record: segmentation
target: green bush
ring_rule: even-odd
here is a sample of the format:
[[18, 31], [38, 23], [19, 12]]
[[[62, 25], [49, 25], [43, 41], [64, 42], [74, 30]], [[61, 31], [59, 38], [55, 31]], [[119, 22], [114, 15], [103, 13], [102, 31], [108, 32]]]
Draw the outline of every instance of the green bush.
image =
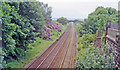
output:
[[95, 36], [94, 34], [84, 34], [83, 36], [79, 38], [78, 36], [78, 43], [79, 47], [86, 48], [89, 46], [87, 45], [91, 45], [89, 44], [93, 43]]
[[[80, 54], [79, 57], [77, 59], [76, 68], [79, 68], [77, 69], [82, 68], [114, 68], [115, 63], [112, 61], [114, 60], [113, 53], [109, 53], [110, 49], [110, 46], [108, 45], [104, 45], [101, 51], [99, 48], [96, 48], [96, 49], [92, 46], [88, 46], [88, 48], [83, 48], [80, 50], [81, 52], [78, 53]], [[82, 50], [84, 49], [84, 51], [81, 51]]]

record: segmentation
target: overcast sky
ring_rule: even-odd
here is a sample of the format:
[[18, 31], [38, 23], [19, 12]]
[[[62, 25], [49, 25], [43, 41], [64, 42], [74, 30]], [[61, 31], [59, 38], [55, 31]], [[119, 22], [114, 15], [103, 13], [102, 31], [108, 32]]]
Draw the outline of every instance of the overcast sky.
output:
[[111, 7], [117, 9], [118, 9], [118, 3], [120, 0], [38, 0], [41, 2], [45, 3], [46, 5], [46, 3], [50, 6], [52, 7], [52, 12], [53, 10], [52, 14], [52, 18], [58, 18], [63, 16], [64, 17], [69, 18], [73, 18], [77, 19], [78, 18], [83, 18], [81, 19], [87, 18], [88, 14], [89, 14], [95, 10], [98, 6]]

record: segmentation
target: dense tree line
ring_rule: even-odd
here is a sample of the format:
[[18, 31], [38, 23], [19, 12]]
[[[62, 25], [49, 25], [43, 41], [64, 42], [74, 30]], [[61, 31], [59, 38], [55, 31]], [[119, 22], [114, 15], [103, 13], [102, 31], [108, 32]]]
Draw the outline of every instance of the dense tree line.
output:
[[1, 17], [2, 23], [2, 40], [3, 38], [2, 42], [3, 46], [2, 44], [3, 49], [2, 49], [4, 53], [3, 52], [4, 60], [5, 62], [6, 60], [6, 63], [13, 61], [14, 59], [16, 60], [20, 57], [26, 55], [24, 54], [27, 49], [28, 44], [29, 44], [36, 40], [34, 39], [37, 37], [42, 37], [44, 33], [44, 26], [45, 24], [49, 24], [51, 21], [51, 16], [52, 8], [47, 5], [48, 4], [44, 4], [41, 2], [2, 2], [2, 9], [0, 11], [3, 13], [0, 13], [1, 16], [2, 14], [2, 19]]
[[68, 23], [68, 22], [67, 18], [63, 17], [60, 18], [59, 19], [58, 17], [57, 22], [62, 23], [62, 25], [64, 25]]
[[118, 23], [118, 11], [116, 9], [109, 7], [106, 8], [102, 7], [97, 7], [99, 8], [95, 8], [97, 9], [93, 12], [89, 14], [87, 20], [86, 18], [82, 24], [81, 22], [82, 28], [79, 29], [79, 33], [81, 33], [78, 35], [82, 36], [84, 34], [90, 33], [95, 34], [97, 30], [101, 28], [105, 28], [106, 25], [108, 20], [112, 22], [113, 23]]

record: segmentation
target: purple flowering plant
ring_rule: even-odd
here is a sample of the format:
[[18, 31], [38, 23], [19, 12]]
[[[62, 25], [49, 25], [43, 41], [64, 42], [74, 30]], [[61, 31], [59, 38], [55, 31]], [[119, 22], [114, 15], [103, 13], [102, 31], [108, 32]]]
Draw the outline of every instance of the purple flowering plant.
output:
[[43, 35], [42, 39], [47, 40], [51, 39], [51, 33], [52, 31], [57, 32], [61, 32], [61, 26], [57, 23], [53, 24], [51, 24], [43, 26], [45, 27], [44, 32], [44, 37]]

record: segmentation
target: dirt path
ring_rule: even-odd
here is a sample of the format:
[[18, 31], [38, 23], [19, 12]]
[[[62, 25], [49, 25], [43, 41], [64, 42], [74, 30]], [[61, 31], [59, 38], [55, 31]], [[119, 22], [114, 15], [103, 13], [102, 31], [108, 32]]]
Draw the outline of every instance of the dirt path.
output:
[[60, 68], [58, 69], [63, 68], [74, 68], [75, 64], [75, 62], [76, 62], [74, 58], [76, 57], [76, 33], [73, 23], [71, 22], [65, 31], [58, 40], [55, 41], [57, 42], [55, 42], [50, 46], [43, 51], [39, 56], [30, 63], [25, 66], [24, 68]]

